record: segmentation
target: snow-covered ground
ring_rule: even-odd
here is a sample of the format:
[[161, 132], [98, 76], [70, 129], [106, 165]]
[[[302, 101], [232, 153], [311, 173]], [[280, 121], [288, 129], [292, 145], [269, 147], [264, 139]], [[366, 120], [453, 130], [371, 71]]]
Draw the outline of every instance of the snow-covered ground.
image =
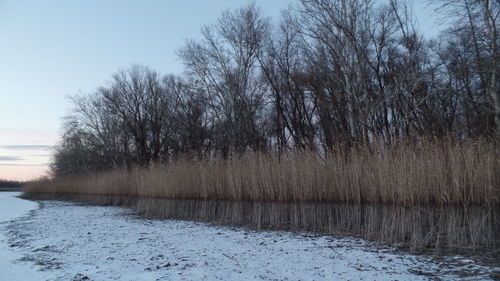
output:
[[23, 254], [9, 246], [8, 239], [6, 235], [6, 227], [10, 221], [18, 219], [23, 216], [27, 215], [30, 211], [35, 209], [39, 206], [37, 203], [21, 199], [14, 197], [20, 193], [18, 192], [0, 192], [0, 280], [19, 281], [24, 281], [29, 280], [33, 281], [53, 279], [53, 276], [46, 272], [40, 272], [30, 264], [18, 262], [23, 258]]
[[[489, 272], [499, 269], [477, 266], [469, 260], [457, 257], [452, 265], [446, 262], [439, 263], [428, 257], [402, 254], [355, 238], [338, 238], [277, 231], [252, 231], [247, 229], [216, 226], [204, 223], [164, 220], [147, 220], [135, 216], [129, 208], [88, 206], [67, 202], [44, 201], [39, 208], [20, 218], [16, 215], [7, 219], [18, 217], [7, 225], [8, 244], [15, 249], [15, 256], [9, 255], [9, 265], [0, 262], [0, 268], [12, 265], [13, 258], [17, 258], [16, 267], [8, 274], [17, 274], [15, 270], [37, 268], [43, 278], [58, 280], [457, 280], [489, 280]], [[7, 207], [0, 203], [0, 213]], [[458, 269], [462, 273], [461, 277], [454, 275]], [[22, 201], [27, 204], [32, 208], [33, 202]], [[0, 273], [0, 280], [4, 280], [5, 274]], [[14, 205], [18, 205], [20, 199], [16, 199]], [[6, 247], [2, 244], [2, 253]]]

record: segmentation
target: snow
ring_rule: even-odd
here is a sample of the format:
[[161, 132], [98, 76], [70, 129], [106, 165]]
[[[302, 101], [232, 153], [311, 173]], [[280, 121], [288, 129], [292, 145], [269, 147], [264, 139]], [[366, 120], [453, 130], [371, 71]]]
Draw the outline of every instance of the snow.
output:
[[[31, 202], [22, 202], [33, 210], [29, 216], [18, 217], [8, 225], [9, 244], [17, 245], [17, 251], [24, 253], [22, 268], [29, 268], [34, 262], [43, 273], [50, 272], [56, 280], [344, 280], [429, 280], [430, 276], [439, 276], [440, 280], [457, 280], [456, 276], [445, 266], [434, 261], [429, 257], [397, 253], [393, 249], [377, 246], [364, 240], [353, 238], [342, 238], [276, 231], [254, 231], [243, 228], [216, 226], [204, 223], [168, 220], [151, 220], [139, 218], [128, 208], [114, 207], [90, 206], [67, 202], [44, 201], [39, 209]], [[468, 280], [487, 280], [489, 276], [481, 266], [469, 264], [467, 270], [477, 273]], [[17, 200], [12, 205], [20, 206], [20, 199], [10, 198]]]
[[7, 238], [5, 234], [5, 226], [12, 220], [17, 219], [27, 214], [32, 210], [38, 208], [38, 203], [20, 199], [15, 197], [20, 194], [17, 192], [0, 192], [0, 273], [0, 280], [20, 281], [33, 280], [31, 281], [46, 280], [53, 278], [47, 273], [38, 271], [29, 264], [18, 262], [22, 257], [22, 253], [20, 253], [11, 248], [7, 242]]

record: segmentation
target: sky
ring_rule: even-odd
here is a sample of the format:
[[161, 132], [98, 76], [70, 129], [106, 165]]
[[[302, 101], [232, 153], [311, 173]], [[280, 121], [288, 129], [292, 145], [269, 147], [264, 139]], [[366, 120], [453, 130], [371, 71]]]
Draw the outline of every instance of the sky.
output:
[[[67, 96], [89, 93], [100, 86], [105, 85], [113, 73], [134, 64], [146, 65], [163, 74], [180, 74], [184, 68], [175, 53], [188, 38], [199, 38], [201, 26], [214, 23], [224, 10], [237, 8], [247, 4], [248, 0], [58, 0], [0, 0], [0, 179], [21, 180], [31, 180], [46, 174], [51, 160], [50, 153], [54, 145], [58, 142], [62, 118], [72, 108]], [[414, 7], [419, 29], [428, 37], [437, 36], [440, 26], [435, 23], [432, 10], [425, 5], [423, 0], [414, 0]], [[255, 0], [265, 15], [278, 19], [282, 10], [295, 0]]]

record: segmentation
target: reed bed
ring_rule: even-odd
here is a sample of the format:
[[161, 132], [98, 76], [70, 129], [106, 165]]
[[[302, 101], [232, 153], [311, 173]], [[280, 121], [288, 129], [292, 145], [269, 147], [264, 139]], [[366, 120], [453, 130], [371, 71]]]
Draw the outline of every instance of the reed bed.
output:
[[411, 144], [359, 146], [347, 152], [333, 152], [325, 155], [309, 152], [295, 152], [281, 155], [274, 153], [246, 153], [223, 160], [217, 158], [193, 159], [183, 158], [164, 164], [141, 168], [116, 170], [68, 177], [42, 180], [26, 185], [24, 196], [37, 199], [51, 199], [74, 200], [107, 205], [123, 205], [146, 217], [207, 221], [230, 225], [242, 225], [258, 229], [276, 229], [356, 236], [381, 242], [401, 245], [417, 252], [431, 249], [440, 252], [470, 254], [478, 253], [498, 261], [500, 240], [500, 192], [499, 149], [494, 142], [479, 141], [449, 142], [423, 141]]
[[495, 142], [478, 140], [474, 141], [450, 142], [425, 141], [409, 144], [359, 146], [347, 152], [333, 152], [323, 155], [311, 152], [296, 152], [279, 155], [275, 153], [246, 153], [226, 159], [211, 158], [199, 159], [182, 158], [168, 163], [142, 168], [116, 170], [62, 178], [41, 180], [25, 186], [23, 191], [31, 193], [70, 193], [170, 199], [287, 202], [325, 202], [397, 204], [406, 206], [425, 205], [497, 206], [500, 199], [500, 189], [499, 150]]
[[274, 202], [207, 200], [188, 200], [152, 198], [143, 198], [126, 196], [58, 193], [25, 193], [23, 197], [44, 200], [69, 200], [100, 205], [116, 205], [128, 207], [141, 216], [148, 218], [190, 220], [214, 223], [224, 225], [244, 226], [254, 229], [263, 229], [301, 231], [338, 236], [354, 236], [387, 244], [415, 253], [450, 254], [458, 254], [478, 257], [483, 262], [496, 265], [500, 259], [500, 208], [496, 207], [468, 206], [405, 206], [382, 204], [320, 203], [304, 202]]
[[500, 209], [477, 207], [464, 208], [455, 206], [404, 206], [377, 204], [319, 203], [227, 201], [148, 199], [139, 199], [131, 206], [138, 214], [147, 217], [166, 219], [176, 219], [214, 222], [225, 225], [247, 226], [257, 229], [271, 229], [288, 230], [339, 235], [354, 235], [366, 239], [408, 247], [415, 252], [431, 249], [442, 252], [469, 254], [480, 252], [484, 256], [500, 257]]

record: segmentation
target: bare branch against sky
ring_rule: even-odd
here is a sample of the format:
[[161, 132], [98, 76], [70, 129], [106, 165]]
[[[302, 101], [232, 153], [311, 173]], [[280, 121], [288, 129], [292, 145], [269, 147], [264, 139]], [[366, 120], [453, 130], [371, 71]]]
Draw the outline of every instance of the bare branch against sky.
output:
[[[247, 4], [248, 0], [174, 1], [149, 1], [127, 0], [56, 1], [2, 0], [0, 4], [0, 89], [0, 166], [0, 178], [27, 179], [39, 176], [47, 171], [46, 163], [52, 162], [45, 149], [58, 141], [61, 118], [71, 109], [67, 97], [79, 93], [86, 94], [105, 84], [112, 73], [134, 63], [147, 65], [162, 73], [182, 74], [183, 65], [176, 52], [184, 43], [187, 38], [201, 39], [201, 26], [215, 22], [223, 10], [241, 7]], [[421, 1], [414, 1], [420, 29], [429, 36], [435, 36], [440, 28], [434, 27], [430, 9]], [[254, 3], [260, 7], [264, 15], [278, 20], [282, 11], [297, 0], [259, 0]], [[39, 165], [35, 170], [25, 165]], [[16, 148], [12, 145], [33, 145]], [[16, 169], [13, 162], [19, 165]]]

